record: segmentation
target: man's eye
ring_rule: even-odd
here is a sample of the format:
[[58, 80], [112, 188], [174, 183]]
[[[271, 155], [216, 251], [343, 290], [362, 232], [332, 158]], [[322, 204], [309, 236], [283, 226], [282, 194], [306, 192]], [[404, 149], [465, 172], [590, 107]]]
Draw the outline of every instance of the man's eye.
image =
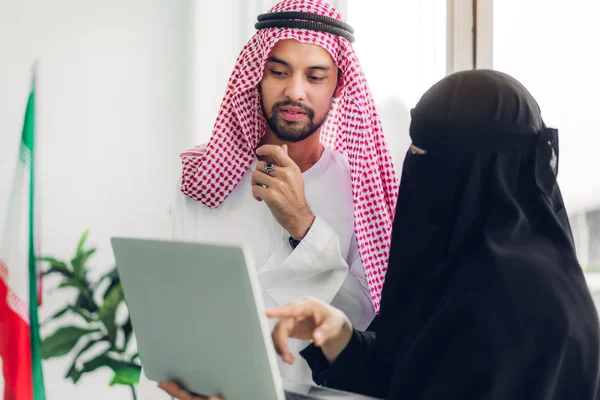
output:
[[277, 77], [284, 76], [285, 74], [284, 72], [273, 70], [271, 70], [272, 75], [276, 76]]
[[313, 76], [309, 76], [309, 79], [312, 81], [316, 82], [320, 82], [324, 80], [326, 78], [324, 77], [319, 77]]

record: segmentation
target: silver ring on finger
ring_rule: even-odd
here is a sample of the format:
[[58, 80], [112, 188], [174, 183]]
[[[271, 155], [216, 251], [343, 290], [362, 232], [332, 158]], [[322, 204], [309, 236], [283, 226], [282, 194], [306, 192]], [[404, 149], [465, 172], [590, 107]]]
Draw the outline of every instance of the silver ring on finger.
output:
[[276, 165], [274, 163], [270, 162], [265, 162], [264, 167], [264, 169], [269, 176], [271, 176], [270, 173], [274, 171], [276, 169]]

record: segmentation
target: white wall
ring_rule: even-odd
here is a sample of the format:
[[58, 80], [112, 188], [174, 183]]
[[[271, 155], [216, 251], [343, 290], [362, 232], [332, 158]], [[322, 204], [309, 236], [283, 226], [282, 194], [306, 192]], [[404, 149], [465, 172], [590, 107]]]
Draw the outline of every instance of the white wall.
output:
[[214, 123], [224, 95], [228, 80], [240, 51], [254, 32], [254, 25], [257, 15], [266, 11], [277, 1], [271, 0], [220, 0], [218, 1], [196, 1], [194, 9], [194, 36], [197, 41], [194, 56], [194, 62], [196, 66], [193, 87], [194, 114], [193, 119], [194, 145], [208, 142]]
[[[157, 237], [166, 235], [170, 199], [174, 195], [175, 181], [179, 166], [178, 152], [191, 144], [193, 47], [191, 24], [191, 0], [107, 0], [100, 2], [73, 0], [0, 0], [0, 227], [3, 223], [12, 171], [16, 163], [17, 149], [29, 87], [29, 69], [35, 57], [39, 59], [37, 128], [41, 205], [41, 252], [66, 258], [71, 256], [79, 236], [87, 227], [91, 228], [90, 244], [98, 246], [99, 252], [92, 260], [93, 274], [97, 276], [113, 266], [109, 238], [114, 235]], [[108, 369], [83, 377], [77, 387], [63, 379], [69, 362], [58, 359], [43, 363], [48, 399], [131, 399], [128, 389], [107, 386], [112, 374]], [[42, 319], [63, 305], [73, 293], [51, 293], [52, 282], [46, 282], [46, 296], [41, 312]]]

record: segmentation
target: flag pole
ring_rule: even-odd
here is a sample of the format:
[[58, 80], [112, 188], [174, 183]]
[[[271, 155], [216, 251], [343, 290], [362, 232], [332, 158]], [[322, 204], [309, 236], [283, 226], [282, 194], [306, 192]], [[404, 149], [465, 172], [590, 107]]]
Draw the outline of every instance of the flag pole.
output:
[[[36, 58], [33, 63], [31, 70], [31, 92], [30, 94], [31, 120], [27, 121], [24, 127], [24, 137], [28, 136], [31, 154], [30, 161], [29, 226], [29, 268], [30, 296], [29, 300], [30, 312], [30, 331], [32, 366], [33, 400], [45, 400], [45, 393], [42, 366], [39, 325], [38, 307], [39, 295], [39, 272], [37, 266], [36, 246], [37, 244], [37, 228], [38, 226], [37, 215], [36, 170], [37, 159], [36, 144], [37, 140], [35, 135], [37, 118], [36, 106], [37, 92], [37, 77], [39, 66], [39, 62]], [[30, 131], [25, 132], [26, 128]]]

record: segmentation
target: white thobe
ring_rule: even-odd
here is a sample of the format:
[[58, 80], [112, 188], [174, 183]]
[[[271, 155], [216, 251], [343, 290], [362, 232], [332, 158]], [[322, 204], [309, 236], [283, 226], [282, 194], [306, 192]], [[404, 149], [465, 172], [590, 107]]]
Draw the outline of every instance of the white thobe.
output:
[[[316, 218], [311, 228], [294, 251], [289, 244], [290, 234], [279, 225], [264, 202], [258, 202], [252, 195], [251, 176], [256, 167], [256, 159], [233, 191], [217, 209], [212, 209], [178, 192], [173, 210], [171, 239], [184, 241], [237, 242], [248, 244], [253, 257], [266, 309], [294, 301], [303, 296], [313, 296], [342, 310], [357, 329], [363, 330], [370, 324], [375, 314], [363, 266], [360, 257], [354, 230], [353, 200], [349, 165], [346, 157], [332, 150], [325, 150], [320, 159], [308, 170], [303, 173], [307, 203]], [[287, 379], [312, 384], [310, 368], [298, 353], [310, 343], [306, 341], [290, 340], [290, 349], [295, 357], [295, 364], [291, 366], [278, 359], [281, 375]], [[140, 381], [140, 400], [164, 400], [170, 398], [142, 374]], [[270, 321], [271, 328], [276, 321]]]

